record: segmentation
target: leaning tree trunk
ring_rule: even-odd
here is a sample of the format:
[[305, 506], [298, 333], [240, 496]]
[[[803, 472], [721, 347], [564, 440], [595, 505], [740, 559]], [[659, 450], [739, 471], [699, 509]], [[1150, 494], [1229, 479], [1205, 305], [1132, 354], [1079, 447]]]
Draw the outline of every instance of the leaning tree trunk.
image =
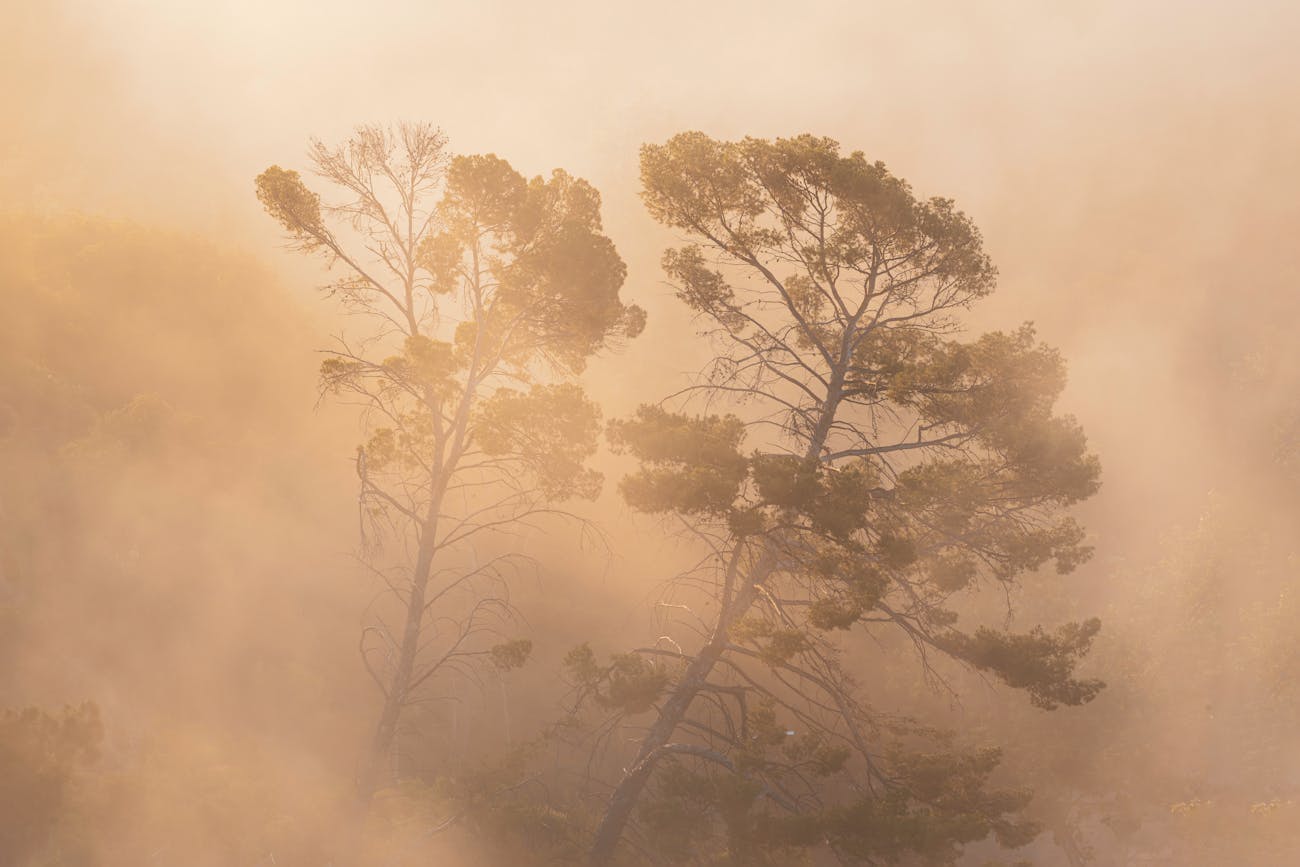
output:
[[[596, 832], [589, 858], [590, 867], [605, 867], [611, 863], [620, 838], [665, 746], [685, 717], [693, 701], [727, 648], [730, 627], [746, 613], [757, 597], [757, 588], [776, 569], [778, 552], [770, 539], [766, 550], [746, 576], [734, 599], [721, 613], [708, 643], [692, 660], [682, 678], [673, 689], [658, 718], [644, 737], [635, 762], [615, 788]], [[832, 371], [825, 400], [804, 455], [806, 460], [818, 459], [828, 436], [843, 390], [848, 354], [847, 340], [841, 348], [840, 364]]]
[[596, 833], [588, 861], [593, 867], [602, 867], [611, 863], [615, 850], [633, 810], [669, 740], [684, 718], [691, 704], [726, 649], [729, 629], [748, 609], [756, 597], [757, 576], [750, 576], [727, 611], [720, 617], [708, 644], [696, 655], [673, 690], [654, 724], [643, 739], [636, 761], [614, 790]]

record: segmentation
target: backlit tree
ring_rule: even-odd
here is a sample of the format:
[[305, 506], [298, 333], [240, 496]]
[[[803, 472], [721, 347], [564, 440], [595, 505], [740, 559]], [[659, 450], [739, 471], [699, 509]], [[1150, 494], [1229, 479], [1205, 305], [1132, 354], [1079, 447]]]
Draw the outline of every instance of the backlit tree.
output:
[[[513, 668], [527, 658], [528, 642], [506, 640], [502, 631], [511, 614], [506, 580], [525, 558], [517, 551], [480, 559], [476, 545], [492, 534], [513, 530], [556, 509], [564, 499], [595, 496], [601, 477], [583, 464], [595, 448], [600, 412], [565, 375], [580, 371], [593, 353], [640, 332], [645, 315], [618, 299], [626, 268], [601, 226], [599, 195], [590, 185], [561, 171], [528, 180], [495, 155], [450, 157], [442, 133], [426, 125], [404, 124], [394, 129], [364, 126], [338, 148], [315, 142], [310, 151], [311, 168], [329, 192], [320, 196], [294, 171], [272, 166], [256, 178], [257, 196], [297, 250], [324, 255], [337, 277], [329, 287], [349, 310], [364, 317], [365, 333], [332, 349], [321, 368], [323, 387], [363, 408], [368, 437], [356, 453], [367, 563], [397, 600], [401, 623], [374, 622], [362, 635], [362, 655], [382, 694], [382, 706], [360, 784], [364, 796], [389, 780], [402, 716], [441, 675], [458, 672], [472, 678], [484, 663]], [[380, 554], [375, 545], [382, 540], [396, 540]]]
[[1036, 831], [1017, 817], [1027, 795], [990, 787], [997, 752], [965, 752], [871, 706], [858, 681], [871, 682], [870, 643], [849, 639], [854, 631], [886, 641], [892, 632], [912, 644], [926, 673], [944, 656], [994, 675], [1047, 709], [1090, 701], [1102, 684], [1073, 676], [1098, 627], [1096, 620], [1018, 634], [986, 627], [964, 628], [957, 609], [967, 588], [1013, 584], [1017, 576], [1048, 564], [1065, 573], [1088, 557], [1082, 530], [1062, 510], [1097, 490], [1099, 469], [1076, 422], [1052, 411], [1065, 379], [1060, 355], [1038, 343], [1030, 326], [959, 341], [960, 313], [993, 290], [996, 277], [974, 225], [948, 199], [920, 199], [886, 168], [821, 137], [723, 142], [689, 132], [642, 151], [643, 198], [652, 216], [691, 241], [664, 254], [664, 268], [716, 347], [716, 358], [698, 382], [666, 402], [609, 425], [611, 440], [642, 463], [622, 484], [623, 497], [638, 511], [673, 517], [708, 550], [703, 564], [672, 582], [674, 610], [690, 610], [673, 635], [602, 662], [584, 645], [568, 658], [581, 703], [628, 722], [649, 715], [600, 820], [589, 859], [598, 866], [615, 861], [621, 839], [648, 857], [695, 863], [790, 863], [791, 852], [821, 848], [849, 863], [952, 863], [966, 843], [994, 835], [1008, 846], [1025, 843]]

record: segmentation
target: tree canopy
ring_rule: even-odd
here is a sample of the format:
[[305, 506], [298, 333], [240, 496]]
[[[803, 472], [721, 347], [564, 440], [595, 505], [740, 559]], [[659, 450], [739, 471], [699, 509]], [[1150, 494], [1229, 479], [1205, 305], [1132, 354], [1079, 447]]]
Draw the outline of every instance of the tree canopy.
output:
[[[720, 828], [733, 862], [758, 864], [750, 847], [824, 846], [854, 863], [891, 863], [905, 853], [932, 863], [952, 863], [962, 845], [990, 834], [1022, 843], [1033, 834], [1015, 819], [1022, 797], [986, 789], [996, 753], [966, 754], [919, 745], [926, 738], [870, 706], [856, 683], [861, 647], [838, 638], [845, 629], [902, 633], [926, 668], [940, 654], [992, 673], [1045, 709], [1089, 701], [1102, 683], [1073, 676], [1099, 626], [1095, 620], [1021, 634], [961, 623], [959, 603], [968, 587], [1003, 584], [1047, 564], [1067, 573], [1089, 556], [1082, 529], [1063, 510], [1097, 491], [1099, 468], [1076, 421], [1052, 410], [1066, 378], [1061, 357], [1037, 342], [1032, 326], [961, 341], [961, 312], [993, 290], [996, 275], [973, 223], [946, 198], [921, 199], [883, 166], [822, 137], [719, 142], [701, 133], [686, 133], [642, 150], [642, 196], [655, 219], [687, 234], [690, 244], [666, 251], [662, 264], [717, 352], [700, 380], [675, 396], [679, 410], [651, 404], [610, 425], [611, 440], [642, 463], [620, 486], [627, 501], [640, 511], [675, 516], [708, 546], [711, 557], [681, 580], [712, 615], [670, 643], [640, 649], [660, 690], [623, 713], [654, 709], [634, 760], [615, 786], [592, 849], [592, 863], [609, 863], [634, 811], [649, 828], [640, 845], [672, 838], [653, 804], [676, 802], [688, 776], [701, 808], [690, 810], [691, 833]], [[592, 694], [627, 663], [574, 673]], [[765, 735], [757, 720], [765, 713], [777, 720]], [[692, 400], [706, 403], [709, 415], [691, 413]]]
[[[443, 134], [428, 125], [404, 124], [394, 128], [362, 126], [340, 147], [314, 142], [309, 155], [315, 173], [332, 191], [329, 200], [309, 188], [297, 172], [273, 165], [256, 178], [257, 197], [301, 252], [323, 254], [338, 275], [327, 287], [350, 309], [366, 316], [371, 330], [355, 343], [340, 340], [320, 368], [323, 388], [362, 407], [369, 438], [356, 451], [367, 564], [396, 596], [403, 625], [390, 628], [382, 618], [363, 632], [362, 655], [383, 696], [383, 707], [361, 787], [365, 795], [400, 773], [393, 758], [401, 716], [436, 675], [474, 672], [482, 663], [507, 659], [522, 665], [525, 645], [502, 640], [512, 615], [507, 578], [532, 558], [513, 551], [480, 562], [476, 545], [487, 535], [526, 525], [569, 497], [596, 497], [602, 479], [583, 464], [595, 452], [600, 412], [575, 383], [551, 380], [581, 370], [591, 355], [641, 332], [645, 313], [618, 299], [627, 269], [601, 227], [599, 194], [587, 183], [558, 169], [548, 178], [527, 179], [496, 155], [449, 155]], [[377, 550], [385, 538], [396, 542], [397, 554], [385, 561]]]

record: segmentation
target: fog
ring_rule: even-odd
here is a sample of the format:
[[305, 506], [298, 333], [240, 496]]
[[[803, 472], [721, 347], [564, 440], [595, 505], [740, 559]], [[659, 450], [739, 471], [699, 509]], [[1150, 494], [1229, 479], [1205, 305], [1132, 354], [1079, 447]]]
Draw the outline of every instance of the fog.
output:
[[[573, 507], [584, 522], [541, 523], [472, 556], [521, 551], [537, 563], [511, 580], [512, 634], [534, 642], [527, 665], [440, 685], [456, 699], [413, 709], [406, 779], [362, 805], [354, 787], [383, 702], [357, 654], [362, 629], [388, 610], [362, 558], [355, 449], [367, 436], [361, 414], [318, 388], [319, 349], [367, 327], [324, 292], [323, 260], [296, 254], [256, 198], [253, 179], [274, 163], [309, 175], [308, 142], [342, 143], [359, 124], [425, 121], [442, 129], [454, 154], [497, 153], [528, 178], [562, 168], [600, 191], [603, 228], [628, 266], [620, 298], [647, 311], [645, 332], [589, 361], [579, 378], [607, 420], [682, 388], [714, 355], [659, 265], [682, 233], [654, 222], [641, 200], [638, 148], [695, 129], [721, 140], [827, 135], [908, 180], [919, 197], [950, 196], [978, 227], [999, 274], [997, 291], [965, 317], [973, 334], [1029, 322], [1065, 359], [1070, 377], [1057, 409], [1077, 418], [1102, 466], [1102, 490], [1073, 509], [1096, 553], [1072, 575], [1036, 570], [1011, 590], [973, 594], [967, 605], [995, 622], [1009, 606], [1020, 628], [1099, 616], [1103, 627], [1080, 671], [1108, 684], [1093, 702], [1043, 712], [1007, 686], [954, 664], [955, 690], [930, 686], [900, 646], [859, 674], [875, 705], [1004, 749], [998, 784], [1036, 793], [1028, 812], [1044, 833], [1015, 851], [981, 838], [949, 860], [846, 863], [1289, 864], [1300, 862], [1297, 592], [1300, 563], [1300, 245], [1299, 9], [1287, 2], [1211, 3], [675, 3], [224, 3], [59, 0], [9, 9], [0, 46], [0, 476], [0, 710], [94, 705], [102, 735], [92, 757], [71, 762], [53, 795], [40, 775], [0, 781], [0, 812], [34, 811], [0, 836], [0, 864], [524, 864], [530, 849], [501, 830], [513, 814], [485, 808], [493, 793], [514, 792], [511, 762], [538, 762], [549, 805], [600, 797], [559, 794], [565, 773], [632, 759], [587, 760], [563, 738], [514, 755], [563, 719], [573, 688], [561, 660], [583, 641], [603, 656], [654, 641], [662, 628], [661, 583], [699, 555], [689, 536], [624, 504], [616, 482], [634, 463], [603, 445], [592, 461], [606, 476], [600, 499]], [[4, 717], [0, 761], [23, 762], [22, 728]], [[582, 863], [562, 847], [538, 863]]]

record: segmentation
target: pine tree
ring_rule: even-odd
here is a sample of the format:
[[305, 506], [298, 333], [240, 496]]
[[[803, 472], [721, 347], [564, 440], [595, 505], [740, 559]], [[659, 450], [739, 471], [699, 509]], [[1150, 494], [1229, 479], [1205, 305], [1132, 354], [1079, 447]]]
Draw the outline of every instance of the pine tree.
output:
[[[942, 656], [993, 674], [1046, 709], [1089, 701], [1103, 684], [1073, 676], [1100, 625], [1096, 620], [1017, 634], [985, 627], [962, 629], [957, 606], [966, 587], [1012, 584], [1017, 576], [1050, 563], [1067, 573], [1089, 556], [1081, 528], [1062, 511], [1098, 490], [1099, 466], [1075, 421], [1052, 411], [1065, 380], [1062, 359], [1027, 327], [960, 341], [961, 312], [994, 290], [996, 273], [970, 220], [945, 198], [919, 199], [883, 166], [821, 137], [723, 142], [690, 132], [642, 150], [643, 198], [652, 216], [692, 241], [663, 255], [679, 298], [698, 316], [718, 354], [702, 379], [679, 395], [682, 412], [652, 405], [610, 425], [611, 440], [642, 463], [620, 486], [625, 500], [641, 512], [674, 517], [708, 549], [707, 561], [675, 583], [703, 620], [693, 635], [600, 660], [584, 646], [568, 659], [582, 703], [619, 718], [651, 714], [633, 756], [614, 785], [589, 854], [592, 865], [610, 864], [622, 839], [649, 855], [706, 863], [790, 863], [796, 852], [827, 848], [846, 863], [952, 862], [966, 843], [993, 835], [1012, 847], [1032, 839], [1036, 829], [1017, 817], [1028, 796], [989, 787], [997, 751], [969, 752], [867, 705], [853, 676], [867, 665], [845, 655], [847, 631], [902, 635], [928, 672]], [[692, 397], [706, 402], [705, 414], [687, 412]]]
[[[298, 251], [323, 254], [339, 275], [328, 289], [369, 326], [362, 338], [333, 348], [320, 369], [324, 388], [362, 407], [369, 437], [357, 452], [361, 513], [369, 547], [367, 563], [397, 600], [403, 622], [393, 627], [379, 620], [362, 635], [362, 655], [384, 698], [360, 787], [365, 798], [393, 777], [392, 759], [403, 714], [440, 675], [474, 672], [479, 665], [518, 666], [528, 656], [529, 644], [504, 633], [511, 616], [507, 579], [527, 558], [519, 551], [479, 560], [475, 543], [553, 513], [565, 499], [595, 497], [602, 478], [584, 462], [595, 451], [600, 411], [566, 375], [580, 371], [591, 355], [642, 330], [644, 312], [619, 300], [626, 268], [601, 226], [599, 193], [586, 182], [561, 171], [528, 180], [495, 155], [450, 157], [443, 134], [428, 125], [405, 124], [393, 129], [365, 126], [339, 148], [314, 142], [309, 155], [315, 173], [336, 197], [328, 202], [308, 188], [297, 172], [272, 165], [256, 179], [257, 196]], [[374, 543], [391, 539], [389, 560], [378, 559]]]

